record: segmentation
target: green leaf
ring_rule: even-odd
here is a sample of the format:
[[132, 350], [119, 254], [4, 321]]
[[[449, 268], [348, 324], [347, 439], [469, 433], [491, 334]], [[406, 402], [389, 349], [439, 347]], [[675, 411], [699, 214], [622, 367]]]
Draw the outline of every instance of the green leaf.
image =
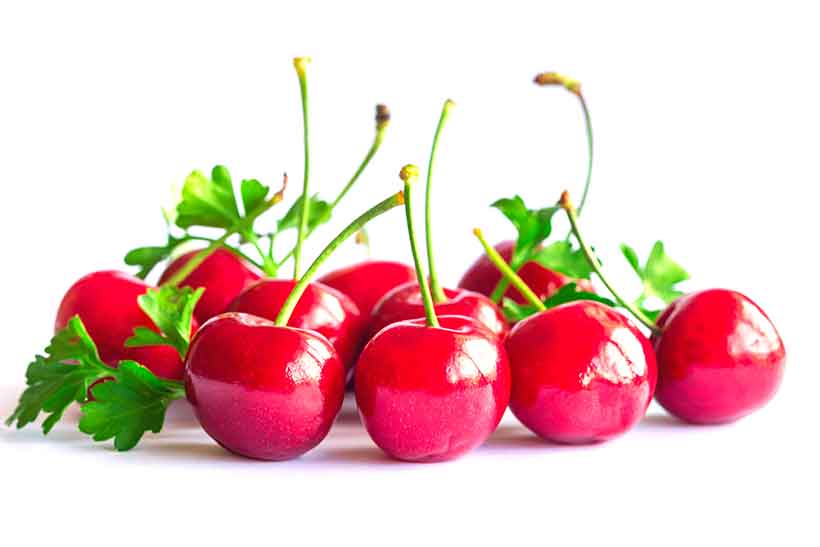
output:
[[656, 240], [645, 263], [642, 267], [637, 254], [629, 245], [621, 244], [621, 251], [642, 282], [642, 294], [633, 302], [649, 317], [654, 320], [661, 310], [651, 309], [645, 306], [646, 299], [655, 298], [661, 300], [664, 304], [668, 304], [683, 294], [676, 286], [690, 277], [686, 270], [665, 253], [664, 243]]
[[127, 265], [141, 267], [136, 276], [144, 280], [150, 272], [161, 262], [169, 258], [176, 247], [186, 240], [185, 238], [176, 238], [169, 234], [165, 246], [151, 246], [139, 247], [131, 250], [125, 255], [124, 260]]
[[[309, 199], [308, 231], [312, 231], [319, 226], [329, 221], [331, 214], [331, 207], [329, 203], [319, 198], [317, 194]], [[300, 196], [277, 224], [277, 231], [280, 232], [289, 229], [298, 228], [302, 204], [302, 196]]]
[[539, 209], [528, 209], [520, 196], [517, 195], [511, 198], [503, 198], [490, 205], [502, 212], [514, 225], [518, 233], [516, 244], [511, 263], [512, 269], [517, 269], [530, 259], [535, 250], [550, 234], [552, 229], [551, 222], [553, 215], [560, 209], [556, 206]]
[[[576, 283], [572, 282], [564, 285], [549, 297], [542, 301], [547, 310], [565, 303], [582, 300], [588, 300], [598, 302], [611, 307], [617, 306], [612, 300], [602, 297], [594, 293], [578, 290]], [[502, 307], [505, 315], [509, 321], [516, 322], [535, 314], [540, 310], [534, 306], [529, 304], [525, 305], [520, 304], [505, 296]]]
[[263, 205], [270, 189], [255, 179], [246, 179], [241, 182], [241, 194], [244, 210], [247, 215]]
[[160, 333], [144, 327], [135, 328], [134, 335], [125, 342], [126, 347], [169, 345], [176, 349], [183, 360], [186, 356], [190, 340], [191, 325], [195, 306], [204, 292], [204, 288], [193, 289], [189, 287], [175, 287], [166, 285], [156, 289], [152, 289], [137, 298], [140, 307], [152, 320]]
[[113, 370], [100, 360], [96, 346], [79, 317], [75, 316], [70, 319], [66, 327], [54, 336], [45, 351], [46, 355], [37, 355], [26, 371], [27, 388], [23, 392], [13, 413], [6, 421], [7, 426], [16, 422], [17, 428], [21, 428], [34, 421], [42, 411], [48, 415], [42, 425], [44, 434], [47, 434], [60, 419], [68, 406], [73, 402], [81, 402], [85, 400], [87, 389], [96, 380], [110, 375]]
[[194, 171], [186, 178], [182, 191], [182, 198], [177, 207], [177, 214], [176, 225], [184, 229], [194, 226], [201, 226], [228, 229], [234, 226], [241, 218], [238, 209], [230, 175], [227, 169], [223, 166], [217, 166], [212, 169], [211, 179], [199, 171]]
[[148, 369], [133, 361], [124, 361], [120, 363], [115, 381], [103, 382], [95, 386], [92, 391], [94, 399], [83, 406], [79, 428], [82, 432], [92, 436], [94, 441], [103, 441], [113, 438], [115, 448], [120, 451], [126, 451], [136, 446], [146, 432], [159, 433], [162, 429], [167, 408], [171, 401], [183, 395], [181, 386], [159, 379]]
[[535, 261], [547, 268], [561, 273], [575, 279], [590, 279], [593, 270], [581, 249], [574, 249], [571, 243], [567, 241], [558, 241], [548, 246], [541, 249], [536, 252], [531, 260]]

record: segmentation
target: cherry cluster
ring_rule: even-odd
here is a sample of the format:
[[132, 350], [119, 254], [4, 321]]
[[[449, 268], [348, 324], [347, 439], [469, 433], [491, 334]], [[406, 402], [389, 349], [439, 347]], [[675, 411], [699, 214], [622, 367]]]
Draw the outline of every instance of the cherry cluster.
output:
[[[269, 233], [261, 233], [254, 223], [284, 199], [285, 185], [277, 193], [254, 179], [243, 180], [238, 198], [226, 168], [215, 167], [210, 177], [196, 171], [186, 180], [177, 209], [169, 214], [168, 243], [129, 251], [125, 262], [141, 267], [137, 276], [118, 271], [97, 271], [74, 282], [59, 305], [52, 344], [28, 366], [26, 389], [8, 423], [23, 427], [45, 412], [44, 430], [47, 434], [71, 403], [81, 404], [80, 430], [98, 441], [112, 439], [119, 450], [132, 449], [147, 431], [159, 433], [170, 401], [187, 398], [205, 432], [226, 449], [241, 456], [267, 460], [290, 460], [314, 448], [326, 437], [341, 408], [347, 389], [353, 391], [360, 418], [370, 437], [387, 455], [401, 460], [430, 462], [453, 459], [481, 445], [498, 425], [507, 407], [524, 426], [546, 441], [562, 443], [597, 443], [622, 435], [642, 419], [653, 397], [671, 414], [689, 423], [716, 424], [734, 421], [760, 408], [775, 395], [785, 367], [785, 350], [779, 334], [762, 309], [743, 294], [722, 288], [684, 294], [675, 286], [689, 277], [658, 242], [643, 265], [629, 245], [621, 249], [645, 288], [637, 299], [625, 299], [607, 278], [593, 250], [582, 235], [579, 218], [589, 190], [593, 151], [589, 112], [578, 82], [552, 72], [536, 76], [538, 86], [562, 86], [580, 100], [587, 130], [589, 162], [583, 196], [577, 209], [566, 192], [547, 208], [529, 209], [518, 196], [493, 203], [515, 226], [518, 238], [491, 246], [478, 228], [474, 231], [485, 252], [464, 274], [457, 288], [441, 287], [434, 266], [430, 189], [437, 144], [454, 103], [445, 101], [427, 166], [425, 221], [427, 268], [422, 263], [414, 225], [413, 192], [420, 170], [411, 164], [400, 169], [403, 188], [354, 219], [301, 273], [302, 241], [326, 221], [377, 152], [390, 118], [386, 106], [377, 107], [375, 140], [356, 173], [336, 198], [326, 202], [309, 193], [309, 146], [306, 69], [309, 58], [295, 59], [303, 106], [305, 165], [302, 193]], [[413, 264], [370, 259], [314, 278], [328, 256], [353, 235], [362, 238], [368, 221], [403, 206]], [[274, 255], [274, 237], [287, 230], [296, 230], [296, 245], [279, 261]], [[566, 214], [572, 232], [548, 244], [555, 214]], [[168, 261], [155, 287], [144, 280], [154, 267]], [[197, 228], [222, 229], [220, 238], [195, 234]], [[280, 276], [283, 264], [293, 261], [292, 277]], [[174, 236], [171, 224], [185, 232]]]

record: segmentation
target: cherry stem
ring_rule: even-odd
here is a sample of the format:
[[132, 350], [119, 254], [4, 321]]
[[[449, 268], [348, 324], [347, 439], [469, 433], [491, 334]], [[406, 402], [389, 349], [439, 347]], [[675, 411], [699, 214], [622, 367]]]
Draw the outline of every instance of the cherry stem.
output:
[[[357, 181], [379, 149], [382, 143], [386, 129], [389, 124], [390, 118], [390, 114], [388, 109], [385, 105], [379, 104], [376, 108], [376, 133], [373, 142], [363, 160], [353, 175], [333, 201], [329, 205], [330, 213], [338, 205]], [[294, 247], [279, 261], [275, 264], [278, 268], [295, 255], [296, 246]], [[305, 236], [306, 239], [315, 231], [316, 227], [309, 227], [307, 234]]]
[[330, 255], [347, 239], [359, 231], [372, 219], [404, 203], [404, 193], [400, 191], [372, 207], [353, 221], [336, 236], [317, 257], [294, 286], [276, 317], [275, 324], [279, 326], [286, 326], [298, 302], [318, 270]]
[[307, 232], [309, 211], [309, 171], [310, 163], [309, 140], [308, 107], [308, 94], [306, 72], [306, 67], [311, 61], [309, 57], [296, 57], [293, 62], [298, 77], [301, 97], [303, 124], [303, 137], [304, 159], [302, 198], [297, 237], [294, 253], [294, 268], [293, 279], [299, 278], [300, 273], [302, 245]]
[[545, 311], [546, 308], [544, 304], [526, 283], [509, 265], [503, 258], [485, 239], [482, 232], [479, 228], [474, 228], [473, 232], [483, 247], [488, 258], [509, 282], [539, 311]]
[[443, 104], [440, 116], [434, 137], [428, 162], [426, 182], [425, 211], [425, 221], [426, 249], [428, 261], [429, 278], [432, 296], [435, 303], [441, 303], [447, 300], [446, 296], [439, 282], [434, 263], [434, 259], [431, 212], [432, 176], [440, 135], [445, 124], [449, 116], [449, 112], [454, 105], [453, 100], [447, 99]]
[[281, 202], [284, 197], [284, 193], [287, 183], [286, 175], [281, 189], [254, 211], [246, 212], [246, 216], [238, 223], [229, 229], [219, 238], [211, 241], [209, 245], [201, 250], [169, 277], [162, 285], [176, 286], [181, 282], [199, 266], [214, 252], [219, 248], [225, 246], [227, 240], [235, 233], [243, 233], [249, 231], [247, 227], [252, 226], [256, 219], [275, 205]]
[[566, 213], [572, 228], [572, 231], [580, 246], [588, 262], [599, 278], [619, 304], [626, 309], [639, 321], [652, 331], [659, 330], [655, 323], [642, 312], [639, 308], [623, 299], [611, 284], [603, 273], [600, 262], [595, 255], [593, 251], [582, 237], [578, 224], [578, 217], [574, 206], [567, 191], [562, 193], [558, 204]]
[[440, 327], [439, 322], [435, 312], [434, 304], [431, 292], [430, 287], [424, 274], [421, 260], [419, 254], [413, 221], [412, 208], [412, 185], [418, 180], [418, 168], [414, 165], [408, 164], [401, 169], [400, 177], [404, 182], [404, 198], [406, 221], [411, 250], [419, 286], [424, 306], [427, 326], [432, 327]]
[[593, 134], [590, 113], [585, 99], [582, 93], [580, 82], [555, 72], [546, 72], [536, 75], [533, 82], [541, 86], [549, 86], [558, 85], [563, 87], [578, 98], [583, 113], [585, 126], [588, 154], [587, 170], [584, 188], [581, 199], [577, 208], [577, 214], [580, 216], [587, 199], [591, 181], [593, 162]]

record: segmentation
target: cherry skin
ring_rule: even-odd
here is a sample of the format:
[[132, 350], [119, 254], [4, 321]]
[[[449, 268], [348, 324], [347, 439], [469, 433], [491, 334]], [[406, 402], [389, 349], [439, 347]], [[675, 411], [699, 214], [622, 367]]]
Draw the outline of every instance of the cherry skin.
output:
[[[517, 273], [542, 301], [546, 299], [567, 283], [575, 282], [579, 290], [587, 292], [595, 292], [591, 283], [585, 279], [575, 279], [549, 269], [535, 262], [531, 261], [524, 264]], [[460, 281], [458, 287], [490, 296], [501, 279], [501, 275], [498, 270], [486, 256], [482, 254], [467, 270]], [[516, 242], [508, 240], [495, 245], [495, 248], [505, 261], [510, 262]], [[527, 299], [515, 288], [511, 286], [506, 289], [504, 295], [520, 304], [528, 304]]]
[[369, 317], [374, 306], [387, 292], [399, 285], [416, 280], [415, 270], [410, 266], [400, 262], [368, 260], [343, 268], [333, 271], [319, 278], [319, 282], [338, 290], [350, 297], [355, 303], [364, 317]]
[[[184, 364], [176, 349], [170, 346], [124, 347], [125, 341], [133, 335], [135, 327], [140, 326], [158, 331], [153, 322], [138, 305], [137, 298], [151, 288], [149, 284], [131, 275], [117, 271], [98, 271], [84, 276], [72, 285], [63, 298], [58, 310], [55, 325], [55, 332], [63, 329], [74, 315], [79, 315], [90, 335], [95, 342], [102, 360], [115, 367], [121, 360], [135, 360], [159, 376], [167, 379], [182, 380]], [[198, 325], [195, 319], [192, 324], [192, 333], [196, 331]]]
[[[434, 308], [437, 315], [457, 315], [466, 317], [476, 320], [495, 335], [501, 338], [508, 332], [508, 326], [499, 308], [487, 297], [481, 294], [461, 289], [443, 289], [447, 298], [445, 302], [435, 304]], [[420, 318], [425, 316], [423, 301], [418, 282], [414, 281], [399, 286], [390, 291], [376, 304], [371, 315], [370, 328], [371, 336], [377, 333], [386, 326], [401, 321]]]
[[[365, 325], [364, 321], [355, 303], [343, 293], [319, 283], [310, 283], [299, 300], [288, 322], [288, 326], [316, 331], [326, 338], [333, 345], [348, 370], [352, 367], [358, 354]], [[250, 286], [237, 297], [229, 306], [229, 311], [247, 313], [273, 321], [297, 282], [291, 279], [264, 279]]]
[[674, 301], [659, 317], [657, 322], [660, 332], [652, 337], [657, 356], [659, 375], [655, 399], [673, 415], [688, 422], [700, 424], [714, 424], [734, 421], [760, 408], [774, 396], [782, 380], [786, 359], [785, 348], [777, 330], [761, 308], [744, 295], [731, 290], [713, 289], [689, 294]]
[[[218, 248], [178, 284], [182, 286], [188, 286], [194, 288], [204, 287], [205, 290], [195, 309], [195, 315], [201, 324], [214, 316], [225, 311], [230, 303], [246, 288], [251, 284], [262, 278], [264, 274], [257, 267], [224, 248]], [[186, 253], [173, 260], [162, 274], [159, 282], [161, 285], [201, 250], [195, 250]]]
[[507, 357], [501, 341], [475, 320], [459, 316], [439, 316], [440, 328], [427, 327], [425, 319], [408, 320], [393, 324], [379, 332], [365, 347], [355, 368], [355, 394], [360, 417], [372, 439], [385, 453], [396, 459], [419, 462], [433, 462], [453, 459], [482, 444], [498, 425], [508, 404], [510, 393], [510, 372]]
[[218, 443], [229, 451], [251, 458], [266, 460], [288, 460], [304, 454], [324, 439], [341, 407], [344, 394], [345, 369], [334, 348], [323, 336], [311, 331], [289, 327], [280, 327], [265, 319], [241, 313], [224, 313], [206, 323], [193, 339], [189, 352], [185, 372], [185, 383], [187, 396], [203, 429]]
[[505, 343], [509, 355], [513, 384], [510, 405], [512, 411], [523, 424], [544, 439], [555, 442], [573, 444], [591, 443], [608, 440], [627, 431], [643, 417], [652, 398], [657, 380], [657, 368], [654, 351], [649, 341], [630, 320], [610, 307], [592, 301], [578, 301], [562, 305], [526, 318], [513, 327]]

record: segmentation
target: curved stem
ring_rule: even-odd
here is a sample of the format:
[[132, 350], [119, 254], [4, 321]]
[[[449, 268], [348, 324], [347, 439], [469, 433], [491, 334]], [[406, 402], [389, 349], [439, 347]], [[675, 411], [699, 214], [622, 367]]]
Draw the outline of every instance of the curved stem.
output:
[[488, 258], [502, 274], [527, 300], [531, 304], [540, 311], [545, 311], [546, 307], [543, 303], [527, 284], [523, 280], [506, 262], [503, 258], [485, 239], [480, 229], [476, 228], [473, 231], [483, 247]]
[[310, 61], [310, 57], [299, 57], [294, 59], [294, 66], [296, 70], [299, 82], [302, 107], [304, 160], [302, 198], [297, 237], [294, 254], [294, 279], [299, 278], [300, 273], [302, 245], [307, 231], [309, 211], [309, 170], [310, 164], [309, 141], [308, 106], [308, 96], [306, 72], [306, 66]]
[[335, 237], [318, 256], [294, 286], [279, 312], [274, 323], [279, 326], [286, 326], [298, 302], [314, 275], [329, 256], [348, 238], [357, 232], [372, 219], [403, 203], [404, 197], [403, 192], [398, 192], [376, 205], [354, 220]]
[[[339, 204], [357, 181], [379, 149], [383, 141], [385, 131], [389, 123], [390, 117], [389, 111], [386, 106], [379, 104], [376, 109], [376, 134], [373, 142], [367, 152], [363, 160], [353, 175], [333, 201], [329, 204], [330, 212]], [[294, 247], [279, 261], [274, 263], [278, 268], [287, 262], [290, 258], [294, 257], [296, 248]], [[309, 228], [305, 238], [307, 238], [315, 231], [315, 227]]]
[[429, 285], [423, 271], [423, 267], [420, 259], [413, 221], [412, 208], [412, 184], [415, 183], [418, 177], [418, 168], [413, 165], [406, 165], [401, 171], [400, 176], [404, 182], [404, 191], [405, 213], [407, 229], [418, 282], [424, 306], [427, 325], [431, 327], [440, 327], [435, 311], [433, 299]]
[[592, 250], [588, 245], [581, 235], [578, 223], [577, 213], [570, 199], [567, 191], [563, 191], [559, 204], [566, 213], [572, 228], [572, 231], [576, 238], [588, 262], [599, 278], [619, 304], [626, 309], [639, 321], [652, 331], [658, 331], [656, 324], [643, 313], [633, 304], [629, 303], [623, 299], [610, 283], [603, 273], [600, 263]]
[[593, 134], [590, 114], [584, 97], [579, 91], [577, 94], [582, 110], [584, 118], [587, 142], [588, 154], [587, 171], [585, 183], [583, 191], [577, 210], [579, 217], [586, 202], [591, 182], [593, 162]]
[[431, 148], [427, 170], [425, 205], [425, 229], [429, 276], [432, 296], [435, 303], [440, 303], [447, 300], [445, 293], [439, 283], [434, 263], [433, 242], [431, 223], [431, 202], [432, 174], [440, 135], [449, 115], [449, 111], [454, 105], [453, 100], [447, 99], [443, 105]]
[[275, 263], [262, 248], [257, 235], [253, 230], [243, 231], [243, 236], [257, 251], [263, 260], [263, 265], [262, 267], [266, 274], [271, 277], [275, 277], [277, 273], [277, 268]]

